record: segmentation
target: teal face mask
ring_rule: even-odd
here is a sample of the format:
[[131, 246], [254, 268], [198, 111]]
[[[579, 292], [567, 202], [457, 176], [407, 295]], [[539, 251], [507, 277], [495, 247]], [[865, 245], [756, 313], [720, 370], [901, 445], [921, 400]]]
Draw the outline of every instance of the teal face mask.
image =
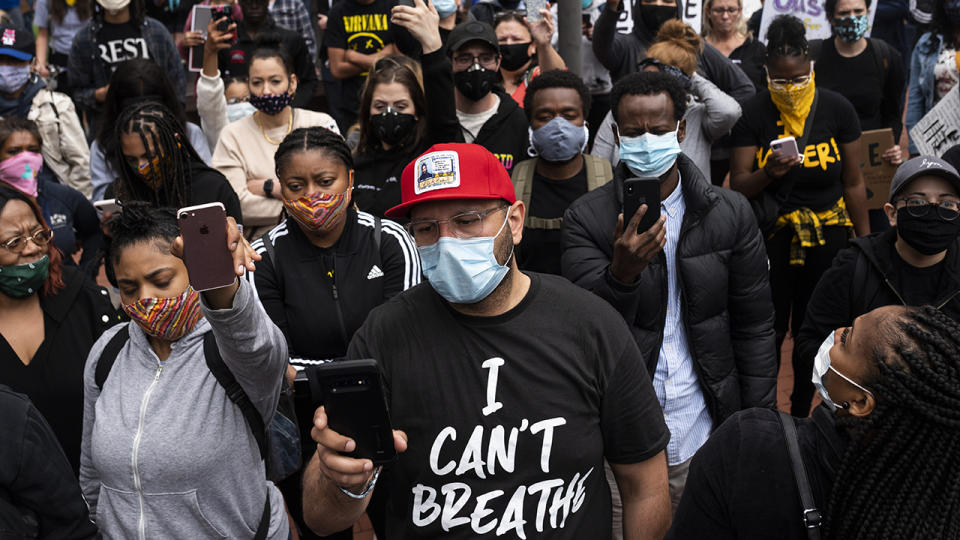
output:
[[834, 23], [834, 30], [841, 40], [850, 43], [854, 43], [860, 40], [864, 36], [868, 26], [867, 14], [863, 14], [836, 19]]
[[675, 130], [661, 135], [646, 133], [638, 137], [619, 137], [619, 158], [627, 165], [630, 170], [639, 176], [652, 177], [658, 177], [667, 172], [676, 160], [681, 151], [677, 135], [679, 125], [679, 121]]
[[25, 264], [0, 267], [0, 293], [12, 298], [19, 299], [28, 297], [38, 292], [42, 287], [49, 274], [49, 257], [45, 255], [37, 261]]

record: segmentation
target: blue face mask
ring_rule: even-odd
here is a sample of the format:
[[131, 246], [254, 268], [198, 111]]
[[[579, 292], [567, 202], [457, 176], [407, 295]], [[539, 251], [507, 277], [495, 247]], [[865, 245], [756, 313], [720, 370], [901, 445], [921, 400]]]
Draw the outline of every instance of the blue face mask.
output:
[[424, 275], [436, 292], [448, 301], [457, 304], [474, 304], [486, 298], [501, 282], [509, 270], [509, 263], [513, 250], [504, 265], [499, 264], [494, 253], [495, 241], [506, 225], [509, 218], [509, 209], [506, 218], [498, 233], [491, 237], [477, 237], [465, 239], [450, 237], [440, 237], [436, 243], [418, 248]]
[[619, 158], [627, 165], [630, 170], [639, 176], [652, 177], [658, 177], [667, 172], [676, 160], [681, 151], [677, 135], [679, 123], [674, 131], [659, 135], [646, 133], [638, 137], [619, 137]]
[[582, 0], [582, 9], [586, 9], [590, 7], [593, 3], [593, 0]]
[[449, 16], [455, 12], [457, 8], [455, 0], [432, 0], [433, 6], [437, 10], [438, 14], [441, 19], [445, 18]]
[[588, 129], [586, 125], [578, 126], [562, 117], [557, 116], [536, 130], [530, 130], [529, 135], [532, 147], [536, 154], [545, 160], [552, 162], [566, 162], [572, 159], [584, 150], [588, 139]]

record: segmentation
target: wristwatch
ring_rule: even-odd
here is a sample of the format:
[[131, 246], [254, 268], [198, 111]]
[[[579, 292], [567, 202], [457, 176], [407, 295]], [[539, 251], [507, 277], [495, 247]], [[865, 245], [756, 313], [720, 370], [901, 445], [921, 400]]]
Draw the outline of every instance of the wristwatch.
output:
[[266, 198], [273, 198], [274, 181], [273, 179], [269, 179], [264, 182], [263, 186], [263, 190]]

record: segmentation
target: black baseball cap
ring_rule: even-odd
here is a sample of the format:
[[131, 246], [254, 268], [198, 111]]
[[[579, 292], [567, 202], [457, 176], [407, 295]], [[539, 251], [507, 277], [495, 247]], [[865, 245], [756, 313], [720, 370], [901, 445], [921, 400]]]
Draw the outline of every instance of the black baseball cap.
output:
[[479, 21], [467, 21], [458, 25], [453, 29], [448, 37], [447, 44], [447, 54], [451, 55], [462, 46], [472, 41], [481, 41], [488, 44], [493, 47], [498, 54], [500, 52], [498, 40], [494, 30], [489, 24]]
[[949, 181], [960, 195], [960, 175], [954, 167], [942, 159], [932, 156], [918, 156], [905, 162], [897, 169], [890, 186], [890, 203], [904, 189], [909, 182], [920, 176], [939, 176]]
[[23, 61], [29, 61], [33, 59], [35, 48], [35, 40], [32, 32], [3, 24], [0, 28], [0, 55], [8, 56]]

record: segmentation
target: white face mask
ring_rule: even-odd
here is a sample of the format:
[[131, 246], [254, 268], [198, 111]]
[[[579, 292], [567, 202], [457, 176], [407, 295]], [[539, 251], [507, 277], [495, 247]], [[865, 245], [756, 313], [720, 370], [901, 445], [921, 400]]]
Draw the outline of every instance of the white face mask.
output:
[[[873, 393], [868, 390], [848, 377], [842, 374], [831, 365], [830, 351], [833, 347], [835, 343], [835, 332], [831, 332], [822, 343], [815, 357], [814, 366], [812, 376], [812, 381], [825, 404], [833, 410], [840, 408], [830, 397], [822, 381], [822, 377], [828, 370], [832, 370], [836, 374], [854, 386], [873, 397]], [[842, 408], [849, 408], [849, 403], [844, 402]]]
[[229, 124], [231, 123], [255, 113], [256, 109], [253, 105], [246, 101], [242, 102], [228, 104], [226, 108], [226, 113]]
[[114, 13], [128, 6], [131, 0], [96, 0], [103, 8], [109, 12]]

